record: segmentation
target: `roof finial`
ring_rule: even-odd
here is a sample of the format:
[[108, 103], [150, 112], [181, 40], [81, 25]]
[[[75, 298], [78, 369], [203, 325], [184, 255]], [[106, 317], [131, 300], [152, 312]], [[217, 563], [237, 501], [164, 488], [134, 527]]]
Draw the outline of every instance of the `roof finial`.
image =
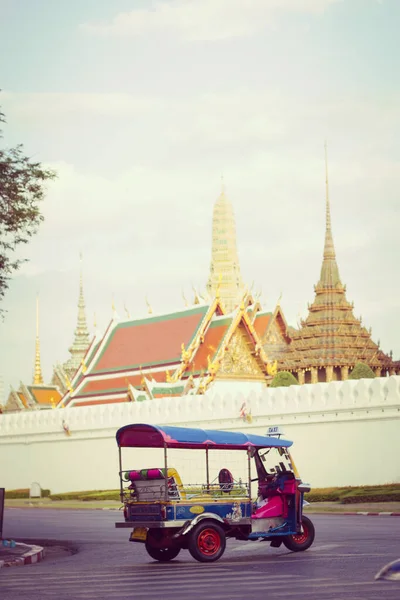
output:
[[192, 289], [194, 293], [194, 297], [193, 304], [196, 305], [200, 304], [200, 298], [196, 288], [195, 288], [192, 283]]
[[325, 179], [326, 187], [326, 229], [330, 231], [331, 229], [330, 205], [329, 193], [328, 172], [328, 168], [327, 147], [327, 142], [325, 139], [324, 149], [325, 147], [325, 169], [326, 181]]
[[83, 256], [82, 252], [79, 253], [80, 265], [80, 278], [82, 282], [82, 270]]
[[145, 298], [146, 304], [148, 308], [148, 314], [152, 314], [153, 312], [152, 308], [148, 300], [147, 295]]
[[40, 351], [39, 330], [39, 298], [37, 294], [36, 301], [36, 333], [35, 356], [35, 366], [33, 384], [38, 385], [43, 384], [43, 379], [41, 369]]

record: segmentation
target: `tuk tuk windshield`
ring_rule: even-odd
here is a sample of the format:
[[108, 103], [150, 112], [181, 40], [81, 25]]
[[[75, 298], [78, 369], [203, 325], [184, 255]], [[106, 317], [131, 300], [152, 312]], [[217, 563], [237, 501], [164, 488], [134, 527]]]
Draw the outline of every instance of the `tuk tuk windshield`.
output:
[[289, 452], [286, 448], [268, 448], [266, 449], [260, 449], [256, 452], [255, 459], [258, 477], [262, 479], [270, 479], [275, 476], [287, 473], [293, 473], [294, 470]]

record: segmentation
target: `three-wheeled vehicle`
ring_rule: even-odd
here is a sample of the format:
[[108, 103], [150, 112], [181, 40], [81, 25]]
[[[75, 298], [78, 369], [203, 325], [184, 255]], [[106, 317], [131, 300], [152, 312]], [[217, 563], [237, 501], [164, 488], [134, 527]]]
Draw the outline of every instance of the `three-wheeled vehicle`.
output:
[[[223, 431], [143, 424], [131, 424], [118, 429], [116, 438], [119, 449], [119, 467], [121, 500], [124, 506], [124, 522], [115, 523], [117, 528], [125, 527], [132, 529], [130, 541], [144, 543], [148, 553], [153, 559], [164, 562], [174, 559], [182, 549], [187, 549], [196, 560], [203, 562], [217, 561], [224, 552], [228, 536], [240, 540], [268, 540], [274, 548], [283, 544], [292, 551], [305, 551], [313, 542], [315, 533], [313, 524], [309, 518], [303, 515], [303, 496], [310, 488], [309, 484], [302, 483], [288, 449], [293, 442], [271, 435], [266, 436]], [[168, 464], [168, 450], [173, 448], [186, 452], [201, 449], [205, 451], [205, 481], [200, 484], [183, 484], [177, 470]], [[229, 469], [222, 467], [214, 481], [210, 479], [210, 451], [227, 451], [232, 464], [232, 451], [240, 450], [246, 453], [246, 481], [234, 479]], [[164, 464], [160, 467], [122, 470], [122, 448], [163, 448]], [[251, 487], [257, 481], [257, 499], [252, 499]], [[252, 459], [255, 464], [254, 475], [252, 479]]]

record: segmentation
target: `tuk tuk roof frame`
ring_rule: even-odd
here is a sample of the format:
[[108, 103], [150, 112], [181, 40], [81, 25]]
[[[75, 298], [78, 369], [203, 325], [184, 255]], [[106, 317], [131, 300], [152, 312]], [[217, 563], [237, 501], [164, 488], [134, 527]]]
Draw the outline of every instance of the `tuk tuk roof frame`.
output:
[[121, 427], [116, 434], [116, 440], [119, 448], [125, 447], [148, 448], [166, 448], [199, 449], [236, 450], [247, 450], [250, 446], [256, 449], [267, 448], [287, 448], [292, 445], [292, 441], [275, 437], [237, 432], [216, 430], [144, 424], [132, 424]]

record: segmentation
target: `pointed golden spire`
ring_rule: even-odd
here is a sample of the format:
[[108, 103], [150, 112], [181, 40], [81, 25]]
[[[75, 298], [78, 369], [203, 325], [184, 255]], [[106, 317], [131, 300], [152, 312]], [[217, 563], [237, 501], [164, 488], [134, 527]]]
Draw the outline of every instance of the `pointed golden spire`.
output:
[[325, 140], [324, 150], [325, 148], [325, 179], [326, 224], [325, 239], [323, 257], [323, 262], [321, 272], [319, 286], [330, 288], [335, 288], [340, 282], [339, 270], [337, 265], [331, 226], [330, 200], [329, 195], [328, 169], [327, 144]]
[[241, 277], [236, 238], [236, 230], [235, 219], [232, 205], [226, 195], [225, 186], [222, 177], [221, 180], [222, 190], [217, 200], [214, 205], [213, 213], [212, 232], [212, 242], [210, 272], [207, 284], [207, 291], [211, 298], [217, 294], [218, 281], [218, 277], [221, 272], [224, 275], [223, 284], [220, 288], [219, 293], [222, 300], [227, 311], [230, 312], [240, 303], [240, 298], [244, 288], [243, 282]]
[[331, 226], [330, 202], [329, 193], [328, 170], [327, 145], [326, 140], [324, 145], [325, 153], [325, 177], [326, 199], [326, 231], [324, 253], [324, 258], [335, 258], [335, 253], [332, 235]]
[[277, 305], [275, 306], [280, 307], [280, 303], [282, 298], [282, 294], [283, 295], [281, 291], [280, 294], [280, 295], [277, 301]]
[[131, 317], [130, 313], [125, 304], [124, 305], [124, 309], [126, 313], [128, 319], [132, 318]]
[[43, 384], [43, 380], [41, 368], [40, 350], [39, 331], [39, 299], [37, 295], [36, 302], [36, 333], [35, 356], [35, 366], [33, 384], [38, 385]]
[[147, 295], [145, 298], [146, 304], [148, 308], [148, 314], [152, 314], [153, 312], [152, 308], [148, 300]]
[[185, 307], [188, 307], [188, 302], [186, 298], [183, 289], [182, 291], [182, 297], [184, 301]]
[[69, 374], [71, 378], [81, 364], [81, 361], [85, 355], [90, 343], [90, 335], [87, 326], [86, 320], [85, 305], [83, 289], [83, 268], [82, 270], [83, 258], [82, 253], [79, 254], [80, 265], [79, 286], [78, 309], [77, 324], [75, 329], [73, 342], [69, 350], [71, 357], [64, 363], [63, 367]]

